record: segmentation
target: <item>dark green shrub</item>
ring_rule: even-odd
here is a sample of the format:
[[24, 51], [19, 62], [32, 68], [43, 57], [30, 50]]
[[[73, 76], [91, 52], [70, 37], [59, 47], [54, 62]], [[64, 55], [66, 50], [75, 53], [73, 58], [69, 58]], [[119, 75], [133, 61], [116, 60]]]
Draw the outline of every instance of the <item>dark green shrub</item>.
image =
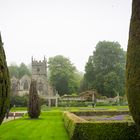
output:
[[16, 107], [27, 107], [29, 96], [27, 95], [20, 96], [16, 95], [14, 97], [13, 95], [10, 99], [10, 105], [12, 108], [15, 104]]
[[39, 99], [37, 91], [37, 82], [34, 80], [31, 81], [31, 82], [29, 94], [29, 103], [28, 110], [28, 114], [30, 117], [31, 118], [38, 118], [39, 117], [41, 108], [39, 103]]
[[87, 106], [85, 102], [77, 101], [59, 101], [59, 102], [58, 106], [61, 107], [83, 107]]
[[[22, 96], [16, 95], [10, 97], [10, 105], [12, 108], [15, 104], [16, 107], [27, 107], [29, 102], [29, 96], [30, 95], [26, 94]], [[42, 105], [46, 103], [46, 100], [42, 98], [39, 98], [39, 102], [41, 106]]]
[[134, 124], [130, 124], [127, 122], [98, 122], [92, 123], [88, 122], [90, 123], [77, 123], [76, 127], [75, 128], [74, 134], [72, 138], [72, 140], [77, 140], [75, 139], [82, 140], [135, 140], [137, 139], [136, 126]]
[[39, 97], [39, 102], [41, 106], [46, 104], [46, 99]]
[[140, 1], [138, 0], [133, 0], [132, 7], [132, 14], [130, 24], [129, 37], [127, 53], [127, 57], [126, 72], [126, 92], [128, 100], [129, 108], [135, 122], [139, 129], [139, 133], [140, 131]]
[[0, 124], [1, 124], [4, 118], [7, 111], [9, 110], [10, 106], [10, 83], [9, 72], [7, 66], [5, 53], [3, 47], [2, 39], [1, 38], [1, 33], [0, 36]]
[[73, 131], [75, 131], [76, 123], [76, 122], [80, 122], [78, 123], [83, 122], [88, 122], [83, 119], [77, 116], [72, 113], [66, 112], [64, 112], [64, 120], [65, 126], [67, 130], [70, 137], [71, 138], [72, 138], [75, 132]]
[[79, 117], [68, 112], [65, 112], [64, 114], [64, 118], [65, 126], [68, 132], [69, 136], [71, 140], [139, 140], [138, 135], [137, 133], [135, 124], [132, 122], [121, 122], [117, 121], [111, 122], [113, 121], [103, 122], [90, 122], [86, 121]]

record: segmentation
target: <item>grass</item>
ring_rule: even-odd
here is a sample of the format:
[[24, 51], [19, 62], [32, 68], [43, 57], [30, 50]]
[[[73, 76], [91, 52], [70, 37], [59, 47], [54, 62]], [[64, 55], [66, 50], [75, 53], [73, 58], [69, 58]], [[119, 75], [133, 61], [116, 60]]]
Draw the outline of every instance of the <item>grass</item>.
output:
[[[71, 111], [78, 111], [105, 110], [128, 110], [128, 106], [96, 106], [94, 110], [92, 107], [51, 107], [51, 108], [44, 106], [42, 109], [43, 111], [39, 119], [29, 119], [27, 116], [23, 118], [11, 121], [4, 123], [0, 126], [0, 140], [69, 140], [69, 138], [66, 131], [64, 127], [63, 116], [62, 111], [66, 111], [64, 110]], [[14, 108], [13, 108], [9, 111], [14, 112], [27, 111], [27, 108], [25, 107], [16, 107]]]
[[[42, 106], [42, 110], [45, 111], [79, 111], [86, 110], [84, 111], [89, 110], [89, 111], [94, 109], [92, 108], [94, 107], [51, 107], [51, 108], [46, 106]], [[113, 110], [111, 111], [116, 110], [128, 110], [128, 106], [97, 106], [96, 105], [95, 110]], [[10, 111], [12, 112], [25, 111], [28, 109], [25, 107], [16, 107], [14, 109], [13, 107]]]
[[11, 107], [13, 108], [9, 111], [12, 112], [25, 111], [27, 111], [27, 107]]
[[0, 127], [0, 140], [69, 140], [67, 133], [64, 127], [64, 125], [62, 113], [61, 111], [50, 111], [48, 112], [43, 112], [40, 117], [39, 119], [30, 119], [27, 117], [23, 117], [25, 118], [15, 120], [5, 123], [3, 123]]

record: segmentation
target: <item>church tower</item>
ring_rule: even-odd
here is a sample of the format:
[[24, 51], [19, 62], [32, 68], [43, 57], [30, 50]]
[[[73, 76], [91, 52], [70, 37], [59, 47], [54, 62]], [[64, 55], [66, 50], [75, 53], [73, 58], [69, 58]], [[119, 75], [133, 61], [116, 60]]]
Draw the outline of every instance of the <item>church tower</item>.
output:
[[47, 61], [45, 57], [44, 56], [44, 60], [43, 61], [39, 61], [35, 60], [32, 56], [32, 61], [31, 65], [32, 69], [32, 79], [36, 80], [37, 82], [37, 87], [39, 94], [40, 95], [44, 96], [48, 95], [48, 88], [47, 73]]
[[36, 78], [41, 76], [42, 78], [42, 76], [47, 78], [47, 61], [45, 57], [44, 56], [44, 60], [42, 61], [36, 61], [32, 56], [32, 65], [31, 63], [32, 67], [32, 77], [35, 78], [36, 76]]

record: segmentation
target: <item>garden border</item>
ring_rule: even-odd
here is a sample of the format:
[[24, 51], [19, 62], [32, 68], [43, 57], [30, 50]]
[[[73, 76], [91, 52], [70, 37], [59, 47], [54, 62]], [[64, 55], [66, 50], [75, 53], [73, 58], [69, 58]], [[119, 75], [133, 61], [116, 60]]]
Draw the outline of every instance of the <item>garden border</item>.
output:
[[101, 121], [91, 122], [87, 121], [79, 117], [74, 114], [67, 111], [65, 112], [64, 113], [64, 119], [65, 127], [68, 133], [71, 140], [125, 140], [134, 140], [138, 139], [137, 131], [136, 130], [136, 125], [133, 123], [135, 122], [119, 121], [113, 121], [115, 122], [109, 121], [105, 121], [99, 122]]

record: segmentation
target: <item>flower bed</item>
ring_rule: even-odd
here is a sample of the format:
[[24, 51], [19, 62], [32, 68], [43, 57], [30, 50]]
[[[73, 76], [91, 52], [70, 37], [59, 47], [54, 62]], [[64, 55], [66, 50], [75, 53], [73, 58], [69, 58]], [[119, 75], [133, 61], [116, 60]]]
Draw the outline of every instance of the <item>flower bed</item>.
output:
[[79, 116], [82, 118], [89, 121], [133, 121], [132, 116], [128, 115], [114, 115], [112, 116], [102, 115], [100, 116]]
[[129, 111], [125, 110], [119, 111], [113, 111], [103, 110], [105, 111], [99, 110], [97, 111], [95, 110], [91, 111], [79, 111], [75, 112], [77, 111], [73, 112], [71, 112], [79, 116], [97, 116], [106, 115], [110, 116], [117, 115], [125, 115], [128, 114], [126, 115], [130, 114]]

